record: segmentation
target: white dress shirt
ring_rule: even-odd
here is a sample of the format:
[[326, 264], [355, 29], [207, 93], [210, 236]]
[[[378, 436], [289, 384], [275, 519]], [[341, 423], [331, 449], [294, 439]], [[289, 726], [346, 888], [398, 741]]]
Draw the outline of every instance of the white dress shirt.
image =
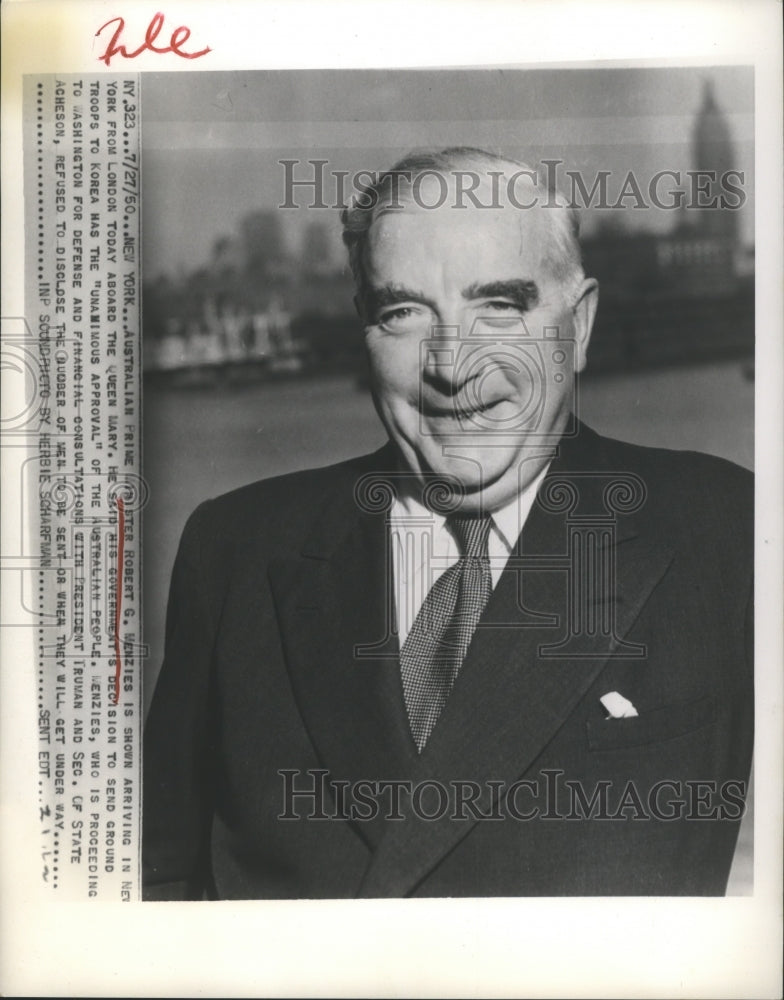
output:
[[[394, 593], [399, 643], [402, 647], [430, 589], [443, 572], [459, 560], [460, 554], [457, 543], [446, 525], [446, 518], [427, 509], [417, 500], [410, 497], [397, 497], [390, 512], [390, 526]], [[516, 497], [505, 506], [492, 513], [492, 524], [488, 539], [488, 548], [493, 588], [497, 584], [526, 521], [540, 484], [547, 473], [546, 465], [535, 479]]]

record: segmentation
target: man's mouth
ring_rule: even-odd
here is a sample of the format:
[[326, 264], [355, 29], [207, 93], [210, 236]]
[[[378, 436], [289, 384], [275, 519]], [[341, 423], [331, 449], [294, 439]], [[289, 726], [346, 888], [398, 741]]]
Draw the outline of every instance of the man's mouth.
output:
[[484, 414], [490, 412], [503, 402], [502, 397], [494, 400], [468, 406], [464, 404], [451, 404], [446, 406], [425, 404], [421, 407], [421, 414], [427, 418], [461, 420], [468, 420]]

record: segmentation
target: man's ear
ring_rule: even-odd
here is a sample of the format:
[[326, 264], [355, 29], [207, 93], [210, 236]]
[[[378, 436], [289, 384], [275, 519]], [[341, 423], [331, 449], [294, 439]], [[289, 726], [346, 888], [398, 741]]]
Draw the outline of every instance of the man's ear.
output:
[[572, 308], [573, 316], [573, 323], [576, 346], [575, 371], [580, 372], [585, 368], [587, 360], [587, 352], [598, 304], [599, 292], [598, 282], [593, 278], [585, 278], [577, 288]]

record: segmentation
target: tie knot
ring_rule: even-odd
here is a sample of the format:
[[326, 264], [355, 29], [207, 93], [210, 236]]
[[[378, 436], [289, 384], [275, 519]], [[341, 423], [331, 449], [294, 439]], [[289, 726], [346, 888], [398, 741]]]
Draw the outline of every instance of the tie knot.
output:
[[468, 557], [477, 558], [486, 557], [488, 553], [488, 538], [492, 520], [490, 515], [481, 516], [450, 515], [447, 519], [447, 523], [458, 544], [461, 557]]

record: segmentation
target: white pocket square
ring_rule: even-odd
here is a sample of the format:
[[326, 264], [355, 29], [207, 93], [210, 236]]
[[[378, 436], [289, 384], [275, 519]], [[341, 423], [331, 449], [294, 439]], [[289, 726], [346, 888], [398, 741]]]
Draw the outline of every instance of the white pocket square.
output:
[[608, 713], [607, 719], [618, 718], [626, 718], [638, 716], [638, 712], [631, 702], [616, 691], [612, 691], [602, 696], [600, 700], [602, 704]]

